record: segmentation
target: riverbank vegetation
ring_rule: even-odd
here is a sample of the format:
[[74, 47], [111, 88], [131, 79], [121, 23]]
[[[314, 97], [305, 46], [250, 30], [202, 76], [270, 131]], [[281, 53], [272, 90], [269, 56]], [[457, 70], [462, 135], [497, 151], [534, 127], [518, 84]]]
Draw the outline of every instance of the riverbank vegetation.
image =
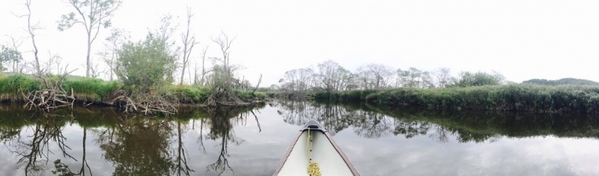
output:
[[599, 114], [599, 87], [595, 86], [574, 86], [570, 85], [556, 86], [549, 86], [518, 84], [511, 85], [487, 86], [481, 86], [462, 88], [458, 87], [446, 88], [422, 89], [399, 88], [395, 89], [373, 90], [355, 90], [339, 92], [317, 92], [313, 94], [314, 98], [319, 100], [347, 102], [355, 101], [395, 107], [399, 106], [416, 107], [422, 107], [430, 109], [443, 110], [482, 110], [505, 111], [524, 111], [550, 113], [584, 113]]
[[310, 68], [295, 69], [288, 71], [280, 81], [280, 86], [273, 85], [271, 90], [278, 90], [272, 95], [286, 99], [314, 99], [319, 101], [342, 102], [361, 102], [392, 107], [418, 107], [439, 110], [481, 110], [504, 111], [523, 111], [549, 113], [584, 113], [599, 114], [599, 83], [587, 80], [569, 78], [557, 80], [548, 80], [534, 79], [518, 83], [506, 81], [502, 74], [495, 72], [491, 73], [481, 72], [460, 72], [457, 77], [452, 76], [450, 70], [446, 68], [440, 68], [433, 71], [424, 71], [412, 67], [406, 70], [396, 69], [380, 64], [370, 64], [359, 67], [357, 71], [351, 72], [332, 61], [327, 61], [318, 65], [317, 72]]
[[[96, 78], [90, 78], [71, 76], [66, 77], [63, 85], [63, 89], [68, 90], [73, 90], [76, 102], [82, 105], [87, 105], [94, 104], [102, 106], [108, 106], [113, 94], [122, 88], [123, 84], [117, 81], [106, 81]], [[36, 78], [32, 76], [21, 74], [4, 74], [0, 76], [0, 101], [7, 103], [23, 103], [27, 100], [23, 97], [22, 93], [36, 91], [43, 87], [40, 81]], [[207, 99], [211, 92], [210, 87], [195, 85], [171, 85], [165, 87], [166, 91], [171, 96], [168, 100], [183, 106], [202, 106]], [[259, 101], [266, 99], [266, 93], [262, 92], [254, 92], [248, 89], [237, 88], [232, 91], [242, 99], [248, 101]], [[53, 79], [58, 79], [58, 75], [49, 75], [48, 78]]]
[[[163, 15], [157, 27], [149, 29], [144, 39], [132, 40], [126, 31], [110, 26], [113, 15], [122, 3], [110, 0], [101, 0], [90, 2], [71, 1], [67, 3], [72, 9], [58, 20], [58, 30], [65, 31], [79, 25], [84, 26], [87, 39], [87, 49], [85, 59], [85, 77], [78, 77], [71, 74], [79, 68], [69, 69], [69, 64], [64, 64], [61, 56], [50, 52], [48, 57], [41, 56], [35, 36], [41, 28], [31, 22], [32, 14], [31, 7], [36, 1], [26, 0], [27, 14], [18, 16], [27, 18], [28, 37], [33, 50], [30, 55], [23, 54], [19, 48], [23, 43], [23, 39], [11, 36], [11, 44], [0, 48], [0, 70], [7, 75], [0, 75], [0, 96], [3, 101], [25, 103], [28, 109], [42, 110], [47, 112], [64, 107], [72, 108], [75, 103], [81, 103], [85, 105], [107, 105], [121, 108], [125, 112], [151, 114], [177, 114], [177, 106], [198, 105], [206, 107], [227, 106], [235, 107], [255, 105], [264, 101], [266, 94], [257, 90], [261, 81], [261, 76], [254, 87], [244, 76], [237, 73], [242, 67], [233, 63], [230, 56], [230, 50], [235, 37], [229, 38], [223, 31], [220, 35], [212, 37], [212, 42], [218, 46], [220, 56], [207, 57], [208, 43], [203, 49], [201, 55], [192, 55], [194, 47], [199, 44], [191, 27], [193, 14], [191, 9], [187, 8], [186, 29], [178, 31], [178, 25], [171, 14]], [[104, 41], [105, 47], [94, 56], [91, 46], [98, 41], [99, 33], [110, 28], [110, 34]], [[180, 32], [181, 40], [175, 40], [176, 32]], [[99, 79], [103, 74], [109, 76], [108, 80]], [[192, 74], [191, 62], [196, 64]], [[103, 70], [99, 64], [106, 66]]]

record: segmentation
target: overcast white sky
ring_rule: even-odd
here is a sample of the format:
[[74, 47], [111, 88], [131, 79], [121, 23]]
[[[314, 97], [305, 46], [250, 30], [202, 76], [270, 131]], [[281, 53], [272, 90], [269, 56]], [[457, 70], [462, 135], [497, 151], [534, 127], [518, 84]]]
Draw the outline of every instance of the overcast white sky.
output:
[[[599, 81], [598, 67], [599, 52], [599, 1], [593, 0], [562, 1], [548, 0], [504, 0], [500, 1], [476, 0], [448, 1], [444, 0], [382, 1], [307, 1], [261, 0], [257, 1], [153, 0], [125, 0], [113, 19], [113, 26], [129, 31], [135, 41], [144, 37], [148, 29], [157, 26], [161, 16], [168, 13], [178, 16], [179, 29], [184, 29], [185, 7], [190, 6], [196, 14], [193, 23], [193, 29], [203, 45], [211, 44], [210, 56], [217, 56], [217, 48], [209, 39], [222, 31], [237, 38], [232, 47], [231, 62], [247, 67], [242, 73], [255, 84], [260, 74], [264, 74], [263, 87], [276, 83], [287, 70], [315, 65], [328, 59], [334, 60], [352, 71], [362, 64], [379, 63], [402, 69], [412, 67], [429, 70], [439, 67], [449, 67], [455, 75], [458, 71], [498, 71], [506, 76], [508, 80], [518, 82], [533, 78], [557, 79], [567, 77], [581, 78]], [[44, 60], [48, 51], [59, 54], [73, 66], [81, 67], [76, 74], [84, 75], [85, 42], [84, 31], [80, 26], [60, 33], [56, 28], [60, 15], [72, 10], [63, 0], [33, 0], [33, 16], [45, 29], [39, 30], [39, 47]], [[25, 38], [26, 21], [15, 17], [11, 12], [24, 14], [24, 0], [1, 0], [0, 5], [0, 33]], [[103, 49], [103, 39], [93, 45], [96, 52]], [[24, 42], [20, 50], [30, 50], [30, 42]], [[9, 39], [3, 35], [0, 39], [0, 43], [8, 44]], [[105, 38], [110, 30], [101, 31], [100, 40]], [[200, 54], [198, 46], [194, 54]], [[31, 52], [25, 56], [31, 59]]]

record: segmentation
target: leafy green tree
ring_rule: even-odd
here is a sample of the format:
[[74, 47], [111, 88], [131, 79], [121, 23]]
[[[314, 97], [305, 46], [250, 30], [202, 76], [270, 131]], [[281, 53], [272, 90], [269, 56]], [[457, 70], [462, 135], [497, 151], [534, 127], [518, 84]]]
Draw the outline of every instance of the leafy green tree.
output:
[[4, 67], [4, 63], [18, 63], [22, 61], [23, 59], [23, 58], [20, 52], [14, 49], [8, 47], [2, 46], [0, 53], [0, 70], [3, 71], [7, 68]]
[[416, 88], [420, 87], [423, 83], [423, 71], [418, 69], [414, 67], [410, 67], [409, 69], [405, 70], [397, 69], [397, 85], [399, 88], [401, 84], [401, 87]]
[[75, 11], [62, 16], [58, 24], [58, 30], [63, 31], [68, 29], [72, 27], [77, 24], [81, 24], [85, 27], [87, 40], [86, 71], [86, 77], [90, 77], [90, 71], [92, 67], [92, 62], [90, 61], [91, 47], [93, 43], [97, 37], [101, 28], [107, 28], [111, 26], [111, 20], [112, 14], [120, 5], [120, 1], [116, 0], [69, 0], [68, 3], [74, 7]]
[[503, 76], [499, 74], [491, 74], [483, 72], [478, 72], [474, 73], [470, 72], [460, 72], [460, 77], [456, 80], [454, 85], [452, 86], [465, 87], [475, 86], [492, 85], [500, 85], [504, 80]]
[[168, 39], [151, 33], [147, 35], [145, 40], [135, 43], [130, 42], [123, 45], [122, 49], [119, 52], [117, 61], [116, 74], [123, 83], [126, 89], [132, 90], [138, 93], [149, 93], [161, 90], [164, 86], [172, 83], [173, 79], [172, 75], [176, 68], [176, 59], [177, 55], [171, 50], [172, 45], [165, 41]]

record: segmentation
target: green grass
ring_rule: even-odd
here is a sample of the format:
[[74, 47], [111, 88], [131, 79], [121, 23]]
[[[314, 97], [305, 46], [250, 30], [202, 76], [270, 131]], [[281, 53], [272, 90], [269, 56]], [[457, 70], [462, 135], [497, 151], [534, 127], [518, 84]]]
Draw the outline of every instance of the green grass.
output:
[[262, 92], [256, 92], [253, 94], [252, 95], [252, 91], [246, 90], [234, 90], [234, 93], [238, 95], [241, 99], [251, 99], [255, 98], [262, 99], [266, 98], [266, 93]]
[[178, 97], [180, 102], [183, 103], [201, 103], [205, 102], [208, 97], [211, 93], [209, 88], [205, 87], [195, 86], [183, 85], [181, 86], [177, 85], [175, 86], [171, 86], [168, 88], [168, 92], [171, 93], [177, 97]]
[[[208, 97], [209, 97], [211, 93], [211, 89], [207, 87], [196, 86], [186, 85], [176, 85], [174, 86], [170, 86], [168, 89], [169, 94], [175, 95], [181, 103], [201, 103], [205, 102]], [[242, 90], [234, 90], [233, 92], [238, 95], [241, 99], [250, 100], [256, 98], [261, 99], [265, 99], [267, 95], [263, 92], [256, 92], [252, 95], [252, 91]]]
[[[63, 84], [63, 88], [67, 91], [74, 90], [76, 100], [100, 102], [107, 101], [107, 98], [114, 92], [122, 88], [122, 84], [116, 81], [106, 81], [94, 78], [88, 78], [73, 76], [67, 76]], [[21, 101], [21, 92], [28, 92], [41, 89], [43, 87], [38, 79], [31, 76], [19, 74], [9, 74], [5, 75], [0, 75], [0, 99], [4, 100]], [[181, 103], [203, 103], [211, 93], [210, 88], [206, 87], [186, 85], [172, 85], [167, 88], [166, 96], [177, 100]], [[243, 99], [255, 99], [253, 98], [263, 99], [267, 97], [267, 94], [263, 92], [256, 92], [252, 95], [251, 91], [239, 90], [234, 90], [234, 93], [238, 94]], [[59, 79], [58, 76], [51, 76], [47, 79], [52, 80]]]
[[2, 75], [4, 76], [0, 76], [0, 93], [3, 94], [21, 94], [18, 92], [22, 91], [26, 91], [25, 92], [39, 89], [41, 85], [39, 81], [32, 77], [23, 75]]
[[115, 81], [104, 81], [100, 79], [90, 78], [68, 78], [64, 83], [63, 87], [68, 91], [72, 88], [74, 92], [82, 98], [84, 97], [89, 98], [94, 101], [101, 101], [103, 100], [115, 91], [119, 89], [122, 85]]

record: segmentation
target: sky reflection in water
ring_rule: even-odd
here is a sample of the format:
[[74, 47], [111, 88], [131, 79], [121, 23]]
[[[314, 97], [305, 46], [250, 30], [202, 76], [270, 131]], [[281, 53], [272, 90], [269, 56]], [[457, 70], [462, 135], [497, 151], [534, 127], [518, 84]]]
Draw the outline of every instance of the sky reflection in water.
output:
[[[533, 114], [449, 113], [412, 110], [384, 109], [362, 105], [329, 105], [300, 102], [281, 102], [275, 107], [267, 106], [254, 109], [255, 116], [248, 110], [220, 110], [218, 114], [199, 111], [186, 112], [175, 119], [128, 117], [116, 116], [107, 109], [92, 109], [90, 114], [84, 110], [76, 112], [74, 122], [68, 117], [60, 116], [30, 119], [30, 114], [21, 110], [0, 110], [0, 140], [4, 145], [0, 151], [0, 172], [6, 175], [59, 175], [51, 173], [63, 164], [67, 166], [64, 173], [81, 173], [99, 175], [271, 175], [280, 158], [289, 146], [301, 125], [314, 117], [328, 129], [362, 175], [573, 175], [599, 175], [599, 139], [598, 123], [594, 118], [579, 116], [552, 116]], [[59, 158], [58, 166], [54, 163]]]

